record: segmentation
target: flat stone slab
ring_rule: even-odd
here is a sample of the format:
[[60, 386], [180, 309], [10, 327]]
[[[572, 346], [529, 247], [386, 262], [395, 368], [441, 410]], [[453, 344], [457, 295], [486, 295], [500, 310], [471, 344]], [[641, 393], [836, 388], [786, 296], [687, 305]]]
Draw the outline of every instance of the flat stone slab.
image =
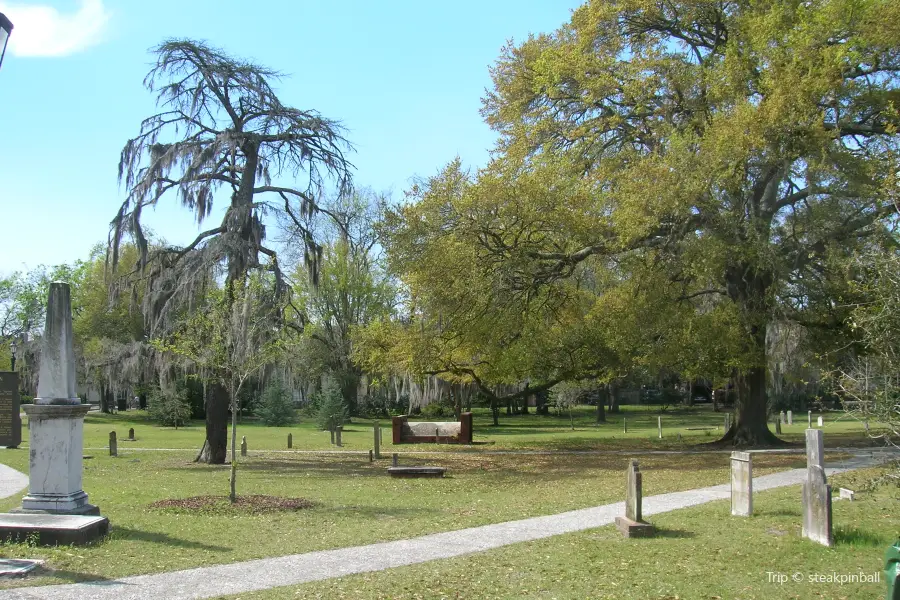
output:
[[620, 516], [615, 519], [616, 526], [623, 535], [628, 538], [645, 537], [652, 537], [655, 533], [655, 528], [649, 523], [635, 521], [626, 517]]
[[442, 467], [414, 466], [400, 466], [387, 468], [391, 477], [412, 478], [443, 478], [446, 469]]
[[21, 559], [0, 559], [0, 577], [7, 576], [17, 577], [18, 576], [23, 576], [37, 567], [42, 565], [45, 562], [41, 560]]
[[109, 530], [109, 522], [106, 517], [96, 516], [9, 513], [0, 514], [0, 539], [22, 542], [36, 535], [38, 544], [45, 546], [75, 544], [85, 544], [107, 534]]

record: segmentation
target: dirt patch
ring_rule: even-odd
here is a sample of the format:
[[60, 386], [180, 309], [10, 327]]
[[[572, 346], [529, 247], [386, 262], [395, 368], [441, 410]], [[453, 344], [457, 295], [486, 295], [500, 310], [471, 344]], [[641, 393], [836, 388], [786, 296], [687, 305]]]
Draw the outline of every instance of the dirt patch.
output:
[[197, 512], [218, 514], [239, 512], [257, 514], [293, 511], [310, 508], [314, 506], [312, 502], [304, 498], [286, 498], [264, 495], [237, 496], [235, 503], [231, 503], [227, 496], [198, 496], [181, 499], [166, 499], [149, 504], [150, 508], [168, 510], [179, 512]]

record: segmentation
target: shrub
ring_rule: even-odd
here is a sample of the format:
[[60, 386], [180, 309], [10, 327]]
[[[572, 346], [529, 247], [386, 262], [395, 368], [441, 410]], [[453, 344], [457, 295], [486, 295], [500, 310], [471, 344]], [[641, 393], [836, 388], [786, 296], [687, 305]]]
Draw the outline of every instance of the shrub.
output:
[[445, 416], [444, 406], [439, 402], [432, 402], [422, 408], [421, 414], [423, 417], [432, 418], [441, 417]]
[[296, 421], [296, 413], [293, 406], [290, 392], [281, 380], [275, 379], [265, 388], [254, 411], [264, 424], [271, 426], [282, 426], [290, 424]]
[[165, 390], [161, 388], [155, 388], [150, 395], [149, 413], [152, 418], [164, 426], [173, 426], [177, 429], [181, 425], [186, 424], [191, 417], [192, 411], [188, 390], [183, 384], [177, 384], [173, 390]]
[[324, 385], [316, 400], [318, 405], [317, 422], [320, 428], [324, 430], [330, 430], [349, 421], [348, 412], [343, 400], [340, 389], [335, 382], [329, 380]]

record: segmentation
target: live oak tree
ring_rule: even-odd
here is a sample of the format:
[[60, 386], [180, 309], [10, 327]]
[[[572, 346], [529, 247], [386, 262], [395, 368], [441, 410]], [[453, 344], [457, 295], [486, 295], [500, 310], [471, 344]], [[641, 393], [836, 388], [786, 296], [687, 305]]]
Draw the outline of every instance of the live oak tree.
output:
[[740, 390], [734, 425], [724, 439], [735, 444], [765, 444], [777, 441], [766, 425], [766, 332], [776, 318], [811, 326], [839, 326], [834, 300], [845, 281], [843, 266], [853, 250], [891, 243], [898, 191], [898, 72], [900, 68], [900, 4], [891, 0], [825, 0], [806, 2], [599, 0], [585, 3], [560, 30], [507, 47], [492, 72], [494, 85], [484, 101], [484, 116], [501, 137], [496, 158], [481, 179], [501, 181], [509, 188], [520, 177], [545, 174], [544, 215], [535, 216], [534, 203], [542, 197], [488, 191], [497, 207], [495, 218], [484, 222], [481, 260], [492, 260], [506, 275], [498, 285], [535, 294], [575, 277], [583, 264], [606, 268], [631, 261], [627, 279], [655, 281], [649, 291], [683, 303], [705, 297], [737, 320], [735, 371]]
[[[351, 187], [351, 166], [345, 155], [350, 149], [339, 124], [313, 111], [283, 105], [270, 84], [280, 76], [273, 70], [229, 56], [224, 52], [192, 40], [168, 40], [153, 50], [157, 60], [145, 79], [145, 86], [156, 95], [160, 112], [142, 121], [139, 134], [124, 145], [119, 165], [119, 179], [127, 186], [127, 195], [112, 223], [109, 244], [109, 258], [114, 269], [119, 261], [119, 246], [128, 234], [139, 250], [139, 259], [124, 275], [125, 282], [144, 284], [143, 310], [153, 337], [171, 328], [174, 315], [189, 306], [193, 297], [204, 294], [211, 277], [223, 277], [227, 304], [233, 305], [234, 290], [246, 287], [249, 273], [263, 271], [271, 273], [272, 296], [282, 301], [289, 293], [276, 252], [267, 242], [263, 217], [269, 213], [292, 223], [301, 236], [307, 266], [315, 279], [322, 250], [304, 224], [304, 216], [318, 210], [316, 199], [330, 180], [342, 194]], [[141, 226], [142, 212], [165, 196], [175, 196], [199, 223], [210, 216], [217, 191], [226, 194], [227, 210], [219, 224], [202, 232], [188, 246], [151, 248]], [[206, 401], [207, 462], [225, 462], [228, 391], [218, 385]], [[300, 182], [295, 186], [279, 185], [279, 177]]]

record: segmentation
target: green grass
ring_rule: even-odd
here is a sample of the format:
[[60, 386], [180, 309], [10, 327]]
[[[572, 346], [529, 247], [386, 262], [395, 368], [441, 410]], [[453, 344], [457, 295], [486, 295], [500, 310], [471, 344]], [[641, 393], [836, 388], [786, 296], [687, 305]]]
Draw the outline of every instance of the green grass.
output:
[[[228, 467], [192, 464], [193, 451], [165, 452], [123, 450], [117, 458], [99, 453], [84, 462], [84, 488], [113, 526], [111, 537], [97, 544], [78, 548], [32, 548], [19, 543], [0, 547], [0, 554], [9, 557], [34, 557], [47, 559], [50, 572], [38, 577], [0, 583], [4, 586], [33, 585], [118, 577], [385, 541], [605, 504], [623, 499], [625, 455], [486, 455], [447, 453], [403, 458], [405, 464], [434, 464], [448, 467], [448, 478], [399, 480], [386, 476], [387, 460], [373, 463], [358, 455], [293, 455], [270, 453], [241, 459], [238, 476], [238, 493], [308, 498], [315, 506], [298, 512], [254, 515], [182, 512], [147, 508], [155, 500], [228, 493]], [[645, 494], [650, 495], [728, 482], [728, 458], [721, 454], [648, 456], [641, 459]], [[759, 455], [754, 464], [756, 474], [803, 466], [803, 457], [796, 455]], [[11, 450], [0, 455], [5, 463], [25, 471], [28, 453]], [[0, 501], [0, 512], [19, 505], [20, 496]]]
[[[660, 532], [655, 539], [623, 539], [613, 526], [508, 546], [493, 551], [384, 571], [234, 596], [243, 600], [279, 600], [309, 598], [345, 599], [522, 599], [740, 599], [745, 600], [882, 598], [885, 592], [885, 582], [869, 583], [834, 584], [811, 581], [814, 574], [874, 574], [883, 568], [883, 554], [900, 529], [900, 514], [896, 509], [900, 491], [896, 485], [858, 494], [856, 502], [838, 501], [834, 502], [835, 547], [826, 548], [800, 538], [800, 500], [797, 486], [757, 494], [753, 518], [730, 517], [728, 502], [718, 502], [658, 515], [650, 519]], [[879, 475], [878, 469], [836, 476], [833, 483], [859, 489], [865, 480]], [[800, 583], [793, 581], [793, 574], [799, 574]]]
[[[575, 410], [575, 431], [571, 429], [567, 415], [501, 415], [500, 426], [493, 426], [487, 409], [475, 409], [473, 447], [429, 444], [392, 446], [389, 418], [378, 420], [383, 429], [383, 449], [385, 453], [415, 450], [444, 451], [489, 450], [637, 450], [686, 449], [717, 440], [723, 433], [724, 412], [714, 413], [708, 405], [659, 413], [658, 407], [623, 406], [620, 414], [607, 414], [608, 423], [596, 425], [594, 407], [583, 406]], [[205, 437], [204, 423], [198, 421], [178, 429], [158, 427], [142, 410], [113, 415], [90, 413], [84, 426], [86, 453], [95, 454], [107, 446], [110, 430], [116, 431], [120, 449], [199, 449]], [[328, 432], [319, 431], [310, 418], [301, 418], [300, 422], [288, 427], [266, 427], [246, 417], [238, 426], [238, 440], [246, 435], [249, 450], [287, 450], [287, 433], [293, 435], [293, 448], [297, 450], [334, 450]], [[829, 447], [869, 445], [862, 424], [839, 412], [826, 414], [825, 441]], [[372, 420], [355, 418], [351, 424], [346, 425], [343, 434], [343, 450], [365, 452], [373, 447]], [[802, 444], [806, 422], [806, 414], [798, 416], [793, 426], [784, 426], [782, 439]], [[657, 419], [660, 415], [663, 422], [663, 440], [658, 439]], [[136, 441], [127, 441], [128, 429], [134, 427], [136, 434]], [[628, 432], [624, 433], [623, 420], [627, 421]], [[27, 431], [23, 430], [23, 440], [27, 440]]]

